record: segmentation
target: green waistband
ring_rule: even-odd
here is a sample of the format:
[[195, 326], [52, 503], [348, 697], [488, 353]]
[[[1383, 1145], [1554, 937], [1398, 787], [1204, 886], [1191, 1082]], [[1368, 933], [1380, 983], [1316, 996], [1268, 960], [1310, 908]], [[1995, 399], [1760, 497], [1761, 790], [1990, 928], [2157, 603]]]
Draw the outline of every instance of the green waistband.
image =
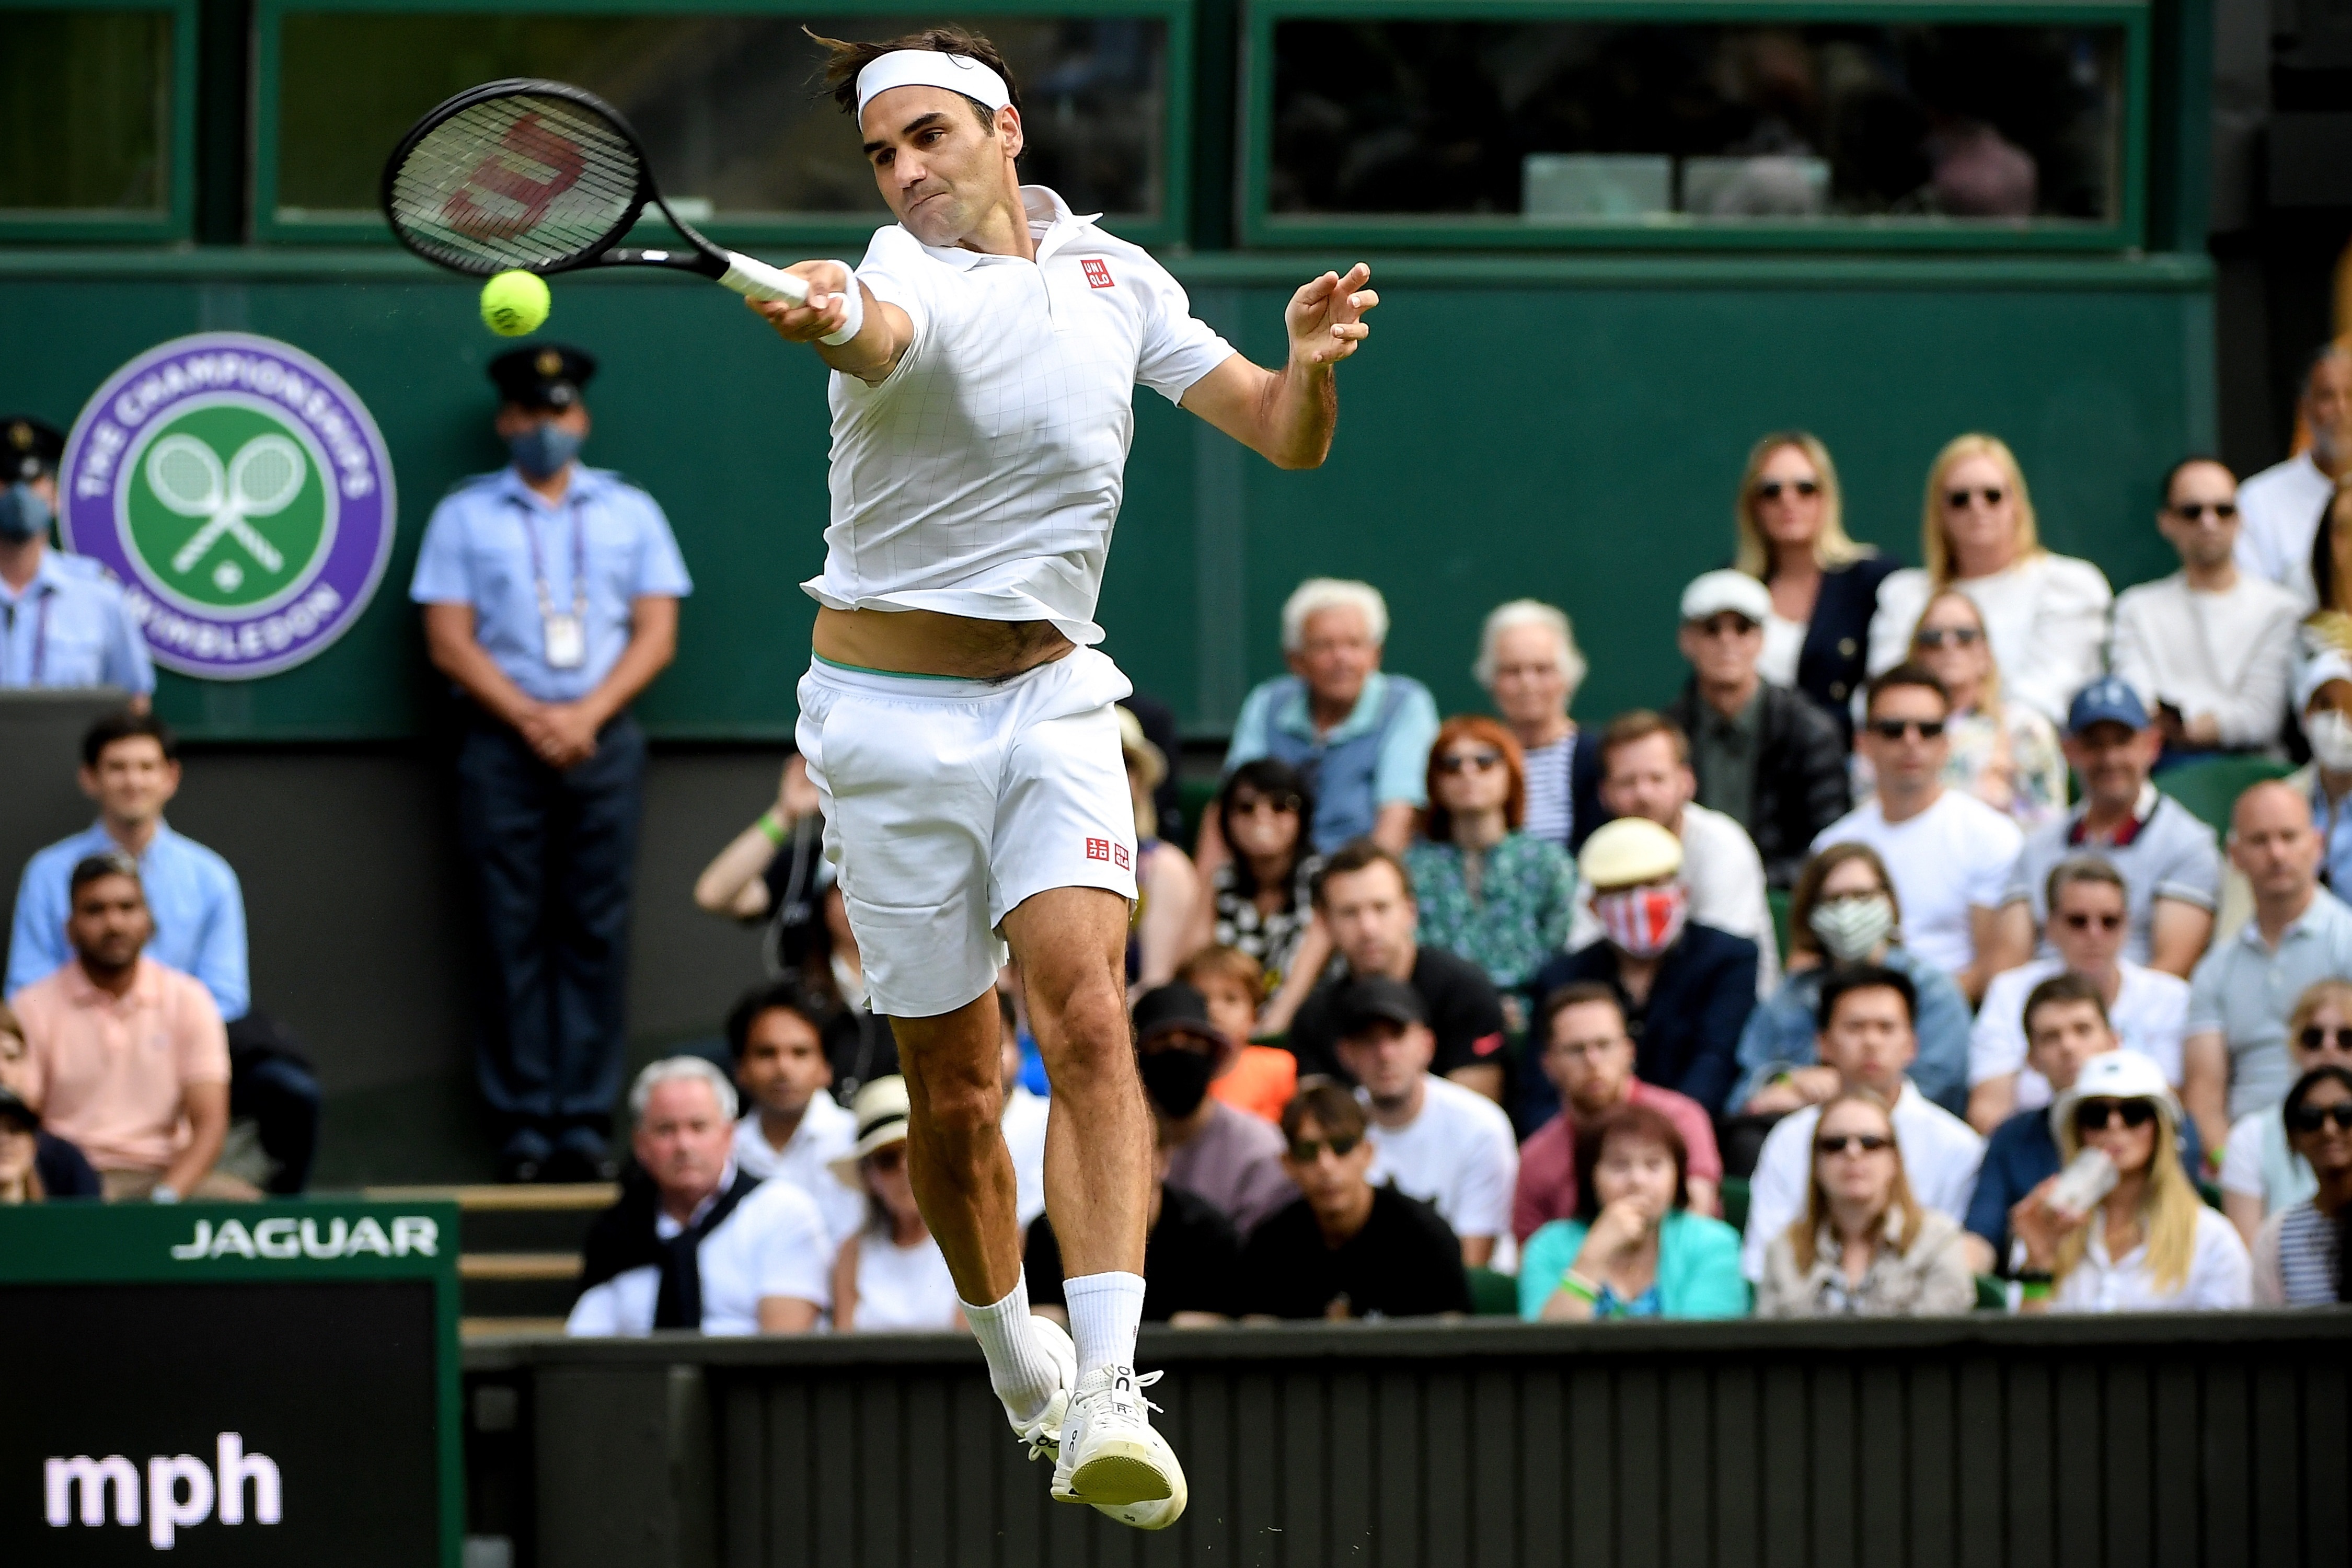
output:
[[814, 662], [839, 669], [879, 675], [893, 679], [945, 681], [965, 681], [985, 679], [942, 675], [921, 672], [905, 672], [875, 668], [833, 660], [813, 651], [812, 656]]

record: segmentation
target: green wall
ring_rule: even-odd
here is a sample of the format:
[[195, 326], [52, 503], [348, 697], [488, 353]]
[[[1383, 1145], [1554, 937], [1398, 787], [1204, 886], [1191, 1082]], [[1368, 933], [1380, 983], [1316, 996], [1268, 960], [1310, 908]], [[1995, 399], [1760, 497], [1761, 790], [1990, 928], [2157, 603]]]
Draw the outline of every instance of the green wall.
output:
[[[2200, 257], [2076, 261], [1375, 258], [1375, 338], [1343, 374], [1340, 437], [1324, 470], [1284, 475], [1143, 392], [1127, 500], [1101, 609], [1112, 655], [1202, 733], [1227, 725], [1247, 684], [1278, 668], [1277, 606], [1300, 576], [1363, 575], [1389, 594], [1395, 618], [1389, 664], [1429, 679], [1448, 710], [1478, 701], [1466, 672], [1480, 616], [1501, 598], [1535, 594], [1570, 611], [1594, 667], [1578, 710], [1591, 717], [1666, 697], [1679, 679], [1671, 626], [1679, 585], [1728, 555], [1730, 492], [1749, 441], [1767, 428], [1799, 423], [1822, 435], [1842, 466], [1853, 532], [1916, 560], [1924, 466], [1943, 440], [1966, 428], [1994, 430], [2021, 452], [2049, 544], [2095, 558], [2120, 586], [2168, 569], [2149, 520], [2154, 479], [2175, 457], [2213, 442], [2210, 270]], [[397, 738], [421, 727], [433, 690], [404, 586], [425, 518], [451, 482], [499, 462], [482, 366], [505, 345], [478, 324], [472, 287], [383, 251], [41, 252], [0, 252], [0, 404], [68, 423], [100, 378], [147, 345], [197, 330], [246, 330], [287, 340], [324, 360], [359, 391], [383, 427], [399, 475], [400, 539], [383, 587], [362, 622], [319, 660], [245, 685], [165, 679], [161, 709], [194, 735], [217, 739]], [[664, 279], [558, 280], [551, 331], [600, 355], [590, 458], [644, 482], [668, 510], [698, 587], [684, 616], [680, 658], [640, 708], [656, 734], [684, 738], [773, 737], [787, 732], [813, 606], [794, 584], [819, 565], [825, 513], [824, 377], [715, 288]], [[1201, 312], [1261, 363], [1280, 353], [1280, 308], [1291, 287], [1336, 258], [1254, 255], [1172, 259]]]

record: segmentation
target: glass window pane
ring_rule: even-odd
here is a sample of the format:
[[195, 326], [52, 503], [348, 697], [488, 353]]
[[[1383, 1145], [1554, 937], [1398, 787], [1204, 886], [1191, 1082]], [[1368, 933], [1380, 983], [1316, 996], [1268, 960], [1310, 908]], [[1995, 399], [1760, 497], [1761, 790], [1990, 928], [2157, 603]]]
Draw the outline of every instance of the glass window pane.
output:
[[[826, 37], [887, 38], [934, 22], [921, 16], [625, 16], [370, 15], [295, 14], [284, 21], [278, 216], [293, 220], [373, 214], [383, 160], [416, 116], [463, 88], [507, 76], [572, 81], [612, 100], [641, 134], [664, 193], [689, 222], [810, 215], [888, 216], [859, 152], [855, 124], [821, 91], [824, 51], [802, 32], [803, 23]], [[1027, 142], [1023, 178], [1056, 187], [1077, 211], [1156, 217], [1161, 209], [1167, 27], [1160, 19], [993, 17], [968, 22], [1003, 48], [1022, 87]]]
[[1868, 219], [1882, 222], [2109, 225], [2120, 220], [2125, 36], [2121, 26], [1833, 24], [1767, 26], [1695, 23], [1295, 20], [1277, 25], [1270, 204], [1274, 215], [1441, 216], [1538, 225], [1670, 225]]
[[162, 216], [169, 207], [173, 18], [169, 13], [33, 11], [6, 12], [6, 45], [0, 51], [0, 210], [19, 216], [47, 214]]

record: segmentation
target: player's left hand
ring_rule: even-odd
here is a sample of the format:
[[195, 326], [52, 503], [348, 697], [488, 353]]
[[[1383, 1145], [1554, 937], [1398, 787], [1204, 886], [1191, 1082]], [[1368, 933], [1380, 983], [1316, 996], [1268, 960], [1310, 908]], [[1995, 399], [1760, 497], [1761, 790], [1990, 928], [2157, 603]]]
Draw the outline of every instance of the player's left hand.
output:
[[1328, 272], [1296, 291], [1285, 312], [1292, 363], [1314, 366], [1331, 365], [1352, 354], [1370, 333], [1361, 317], [1380, 303], [1377, 293], [1364, 287], [1370, 274], [1368, 265], [1358, 263], [1343, 276]]

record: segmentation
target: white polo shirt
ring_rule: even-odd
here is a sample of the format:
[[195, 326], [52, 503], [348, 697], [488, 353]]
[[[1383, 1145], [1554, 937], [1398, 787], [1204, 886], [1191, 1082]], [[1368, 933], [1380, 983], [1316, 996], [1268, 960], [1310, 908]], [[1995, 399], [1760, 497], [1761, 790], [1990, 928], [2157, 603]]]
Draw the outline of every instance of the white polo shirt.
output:
[[1861, 842], [1875, 849], [1885, 866], [1902, 908], [1903, 943], [1916, 956], [1955, 975], [1975, 962], [1971, 909], [1998, 910], [2003, 904], [2011, 871], [2025, 840], [2011, 817], [1962, 791], [1946, 787], [1930, 807], [1898, 824], [1888, 824], [1875, 796], [1823, 830], [1811, 846], [1813, 854], [1840, 842]]
[[[1983, 1154], [1985, 1142], [1963, 1121], [1928, 1100], [1906, 1079], [1890, 1116], [1909, 1187], [1919, 1205], [1958, 1221], [1964, 1219]], [[1750, 1201], [1742, 1252], [1742, 1269], [1752, 1282], [1761, 1280], [1769, 1242], [1803, 1215], [1811, 1182], [1814, 1135], [1821, 1113], [1820, 1106], [1806, 1106], [1780, 1119], [1764, 1140], [1751, 1179]]]
[[1036, 259], [928, 247], [898, 224], [877, 230], [856, 275], [877, 300], [898, 305], [911, 321], [914, 337], [889, 377], [877, 387], [836, 372], [832, 377], [831, 518], [824, 570], [803, 589], [832, 608], [923, 609], [992, 621], [1047, 620], [1082, 647], [1103, 639], [1094, 615], [1133, 433], [1132, 388], [1139, 382], [1175, 402], [1235, 351], [1191, 312], [1184, 290], [1144, 249], [1108, 235], [1045, 186], [1023, 186]]
[[[2053, 1095], [2046, 1078], [2026, 1064], [2028, 1041], [2021, 1015], [2033, 987], [2064, 971], [2063, 960], [2038, 959], [1997, 975], [1990, 982], [1969, 1037], [1969, 1086], [2009, 1074], [2017, 1075], [2015, 1110], [2032, 1110], [2049, 1105]], [[2189, 984], [2173, 975], [2121, 959], [2118, 993], [2107, 1014], [2122, 1047], [2150, 1058], [2164, 1072], [2168, 1082], [2179, 1089], [2183, 1070], [2181, 1045], [2189, 998]]]
[[[1412, 1122], [1399, 1129], [1370, 1122], [1368, 1134], [1376, 1152], [1368, 1177], [1376, 1185], [1392, 1182], [1399, 1191], [1433, 1205], [1460, 1237], [1495, 1237], [1498, 1249], [1497, 1268], [1509, 1266], [1501, 1254], [1513, 1235], [1509, 1222], [1518, 1164], [1517, 1145], [1508, 1116], [1497, 1104], [1474, 1090], [1435, 1075], [1423, 1075], [1423, 1107]], [[1369, 1107], [1369, 1095], [1358, 1091]]]
[[762, 1180], [780, 1177], [797, 1186], [814, 1200], [826, 1220], [828, 1231], [835, 1245], [860, 1227], [866, 1215], [864, 1196], [843, 1184], [831, 1172], [828, 1163], [847, 1153], [856, 1140], [855, 1114], [820, 1089], [812, 1097], [792, 1138], [781, 1150], [770, 1144], [763, 1134], [756, 1109], [743, 1116], [736, 1125], [732, 1142], [733, 1157], [740, 1168]]
[[2050, 1305], [2055, 1312], [2116, 1312], [2242, 1309], [2253, 1305], [2250, 1253], [2232, 1224], [2222, 1215], [2200, 1204], [2197, 1208], [2192, 1256], [2185, 1279], [2169, 1289], [2159, 1289], [2149, 1268], [2148, 1247], [2144, 1240], [2122, 1259], [2110, 1259], [2106, 1250], [2104, 1221], [2088, 1226], [2086, 1247], [2081, 1260], [2058, 1285]]
[[[790, 1182], [770, 1179], [748, 1194], [698, 1245], [697, 1256], [703, 1306], [701, 1331], [707, 1334], [753, 1334], [759, 1332], [758, 1305], [764, 1299], [783, 1298], [808, 1301], [829, 1310], [831, 1269], [836, 1249], [814, 1201]], [[583, 1293], [567, 1319], [566, 1333], [579, 1336], [642, 1336], [651, 1333], [659, 1289], [659, 1268], [647, 1264], [625, 1271]], [[685, 1227], [664, 1212], [656, 1216], [656, 1233], [665, 1240], [678, 1236]], [[731, 1162], [719, 1190], [731, 1184], [736, 1175]]]

